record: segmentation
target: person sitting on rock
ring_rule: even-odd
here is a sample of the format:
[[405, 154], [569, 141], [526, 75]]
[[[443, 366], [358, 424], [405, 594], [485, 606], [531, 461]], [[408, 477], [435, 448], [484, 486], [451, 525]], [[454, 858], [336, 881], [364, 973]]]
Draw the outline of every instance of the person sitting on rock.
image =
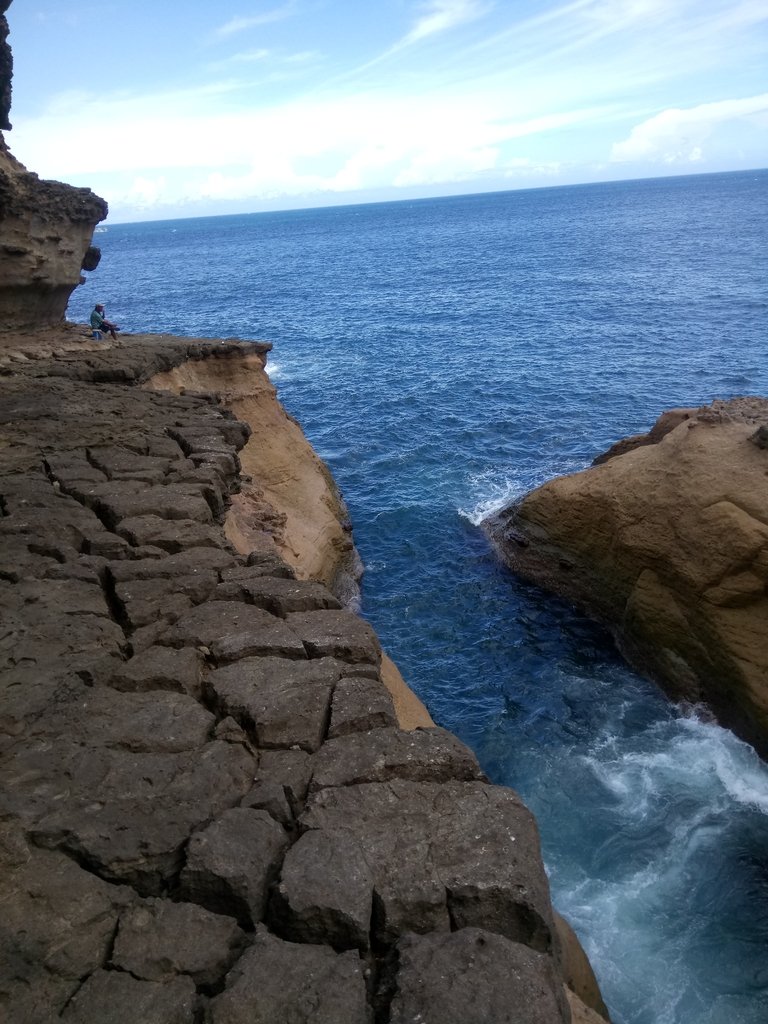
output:
[[110, 333], [113, 339], [117, 338], [116, 331], [120, 329], [119, 326], [107, 320], [105, 316], [105, 308], [103, 304], [97, 304], [90, 316], [90, 325], [94, 332], [101, 331]]

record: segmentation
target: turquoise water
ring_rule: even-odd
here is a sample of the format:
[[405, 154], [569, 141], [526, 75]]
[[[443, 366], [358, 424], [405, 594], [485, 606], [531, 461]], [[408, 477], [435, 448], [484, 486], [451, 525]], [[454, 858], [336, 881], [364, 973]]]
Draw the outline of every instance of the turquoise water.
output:
[[483, 513], [553, 475], [580, 469], [617, 438], [648, 428], [662, 408], [751, 393], [768, 394], [768, 172], [760, 171], [316, 210], [113, 226], [96, 236], [105, 258], [70, 304], [70, 318], [83, 321], [96, 300], [128, 330], [266, 339], [275, 343], [269, 367], [283, 401], [329, 464], [345, 495], [364, 564], [362, 610], [436, 719], [471, 744], [491, 778], [518, 788], [537, 816], [556, 903], [577, 929], [592, 959], [616, 1024], [765, 1024], [768, 1014], [768, 769], [750, 749], [701, 715], [675, 706], [623, 665], [605, 634], [566, 606], [517, 580], [498, 564], [477, 525]]

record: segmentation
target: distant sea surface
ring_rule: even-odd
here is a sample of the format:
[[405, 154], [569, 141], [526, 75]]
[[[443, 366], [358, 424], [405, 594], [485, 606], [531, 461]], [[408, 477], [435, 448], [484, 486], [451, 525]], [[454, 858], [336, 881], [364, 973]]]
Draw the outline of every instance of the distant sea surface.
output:
[[768, 1019], [768, 767], [729, 733], [674, 704], [624, 666], [605, 634], [565, 605], [516, 579], [498, 563], [477, 525], [483, 514], [555, 475], [580, 470], [616, 439], [648, 429], [663, 409], [745, 394], [768, 395], [768, 170], [274, 213], [112, 226], [98, 231], [103, 263], [71, 300], [69, 319], [84, 321], [96, 300], [128, 331], [271, 340], [270, 369], [281, 399], [329, 465], [350, 507], [356, 541], [365, 565], [361, 609], [435, 718], [472, 746], [492, 780], [516, 787], [537, 816], [556, 905], [574, 925], [591, 957], [615, 1024], [765, 1024]]

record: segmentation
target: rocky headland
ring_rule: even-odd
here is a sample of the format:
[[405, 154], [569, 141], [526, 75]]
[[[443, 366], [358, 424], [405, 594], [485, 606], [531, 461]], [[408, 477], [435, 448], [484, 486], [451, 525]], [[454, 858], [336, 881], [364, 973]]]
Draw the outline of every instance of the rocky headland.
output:
[[[302, 499], [346, 515], [328, 473], [279, 407], [263, 367], [269, 345], [137, 337], [107, 348], [72, 327], [35, 336], [4, 335], [0, 367], [0, 591], [3, 609], [0, 761], [4, 783], [1, 810], [2, 904], [0, 1006], [12, 1021], [302, 1021], [569, 1022], [596, 1018], [578, 996], [605, 1012], [583, 954], [552, 908], [534, 820], [514, 792], [488, 783], [470, 750], [426, 719], [405, 730], [386, 684], [380, 645], [372, 629], [312, 574], [339, 579], [335, 563], [349, 564], [350, 542], [346, 519], [308, 543], [290, 500], [271, 506], [272, 454], [284, 439], [309, 483]], [[226, 401], [262, 408], [253, 425], [234, 416]]]
[[506, 563], [520, 575], [572, 602], [609, 627], [626, 659], [677, 699], [708, 705], [719, 721], [753, 744], [764, 757], [768, 753], [768, 399], [753, 397], [714, 402], [706, 407], [672, 410], [662, 415], [649, 433], [619, 442], [588, 470], [550, 481], [486, 522], [486, 528]]
[[[265, 370], [269, 343], [137, 336], [112, 343], [94, 341], [84, 327], [63, 322], [68, 297], [99, 257], [89, 242], [107, 206], [89, 191], [39, 179], [14, 160], [0, 134], [0, 908], [0, 1019], [19, 1024], [202, 1024], [403, 1024], [417, 1020], [430, 1024], [567, 1024], [608, 1018], [588, 962], [568, 925], [553, 911], [534, 818], [513, 791], [489, 784], [471, 751], [435, 724], [382, 649], [372, 627], [350, 609], [360, 567], [345, 506], [328, 471], [280, 405]], [[9, 129], [11, 57], [6, 41], [8, 0], [0, 0], [0, 127]]]

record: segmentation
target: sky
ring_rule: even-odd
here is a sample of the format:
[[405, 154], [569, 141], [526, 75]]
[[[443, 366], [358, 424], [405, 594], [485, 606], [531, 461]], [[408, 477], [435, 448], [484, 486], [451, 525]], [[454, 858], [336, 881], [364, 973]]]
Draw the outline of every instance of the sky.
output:
[[760, 0], [313, 0], [14, 0], [7, 14], [14, 61], [12, 128], [5, 138], [15, 156], [41, 176], [89, 187], [108, 201], [112, 223], [445, 195], [612, 180], [768, 167], [768, 1]]

